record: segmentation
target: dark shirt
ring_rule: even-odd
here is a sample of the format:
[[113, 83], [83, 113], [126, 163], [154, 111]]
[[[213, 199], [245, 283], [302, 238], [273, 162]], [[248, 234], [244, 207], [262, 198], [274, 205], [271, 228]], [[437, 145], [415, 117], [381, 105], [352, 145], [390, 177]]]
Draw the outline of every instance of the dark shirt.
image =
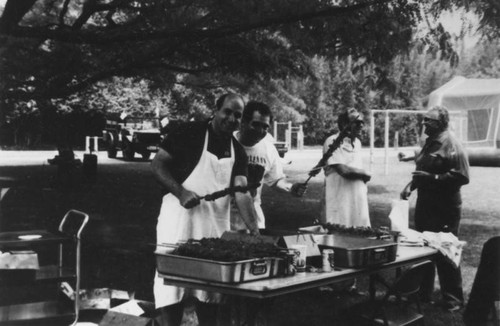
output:
[[239, 175], [243, 176], [247, 176], [247, 157], [244, 150], [236, 139], [231, 135], [219, 135], [215, 134], [209, 125], [209, 121], [201, 122], [188, 122], [180, 125], [169, 133], [160, 146], [172, 156], [173, 160], [169, 167], [170, 171], [172, 175], [178, 183], [182, 184], [192, 172], [198, 163], [203, 149], [206, 131], [209, 131], [207, 150], [219, 158], [226, 158], [231, 156], [231, 139], [233, 145], [235, 156], [235, 162], [233, 166], [232, 178]]
[[413, 188], [417, 188], [420, 190], [427, 190], [439, 193], [446, 193], [459, 191], [461, 186], [469, 183], [469, 165], [466, 153], [457, 139], [455, 139], [448, 131], [444, 131], [437, 136], [427, 138], [425, 144], [420, 152], [415, 159], [417, 171], [423, 171], [439, 175], [439, 180], [418, 178], [420, 179], [415, 178], [413, 182]]
[[423, 171], [439, 175], [439, 179], [429, 178], [421, 178], [414, 177], [412, 184], [412, 189], [418, 188], [418, 195], [415, 210], [415, 226], [417, 231], [448, 232], [458, 235], [460, 218], [461, 218], [461, 198], [460, 189], [462, 185], [469, 183], [469, 167], [467, 156], [459, 142], [447, 131], [445, 131], [435, 137], [429, 137], [426, 142], [421, 151], [415, 158], [416, 164], [416, 170]]

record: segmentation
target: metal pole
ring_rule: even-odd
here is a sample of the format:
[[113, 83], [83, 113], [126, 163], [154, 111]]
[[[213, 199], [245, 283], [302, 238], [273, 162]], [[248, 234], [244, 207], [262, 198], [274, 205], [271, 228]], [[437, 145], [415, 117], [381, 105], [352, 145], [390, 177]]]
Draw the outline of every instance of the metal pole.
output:
[[292, 123], [290, 120], [288, 123], [288, 128], [286, 134], [286, 140], [288, 144], [288, 148], [291, 149], [292, 149]]
[[374, 162], [374, 148], [375, 130], [375, 123], [374, 112], [372, 111], [370, 111], [370, 172], [372, 169], [372, 165]]
[[90, 153], [90, 148], [89, 150], [90, 144], [90, 138], [91, 137], [87, 136], [85, 138], [85, 152], [89, 151]]
[[98, 152], [98, 141], [99, 137], [95, 136], [93, 137], [94, 139], [94, 150], [97, 154]]
[[385, 117], [384, 136], [384, 140], [385, 156], [384, 160], [385, 170], [384, 168], [385, 175], [388, 175], [388, 158], [389, 138], [389, 112], [386, 111], [385, 113]]
[[304, 126], [300, 125], [299, 130], [298, 138], [300, 141], [299, 146], [299, 150], [301, 150], [302, 152], [304, 145], [304, 138], [303, 127]]

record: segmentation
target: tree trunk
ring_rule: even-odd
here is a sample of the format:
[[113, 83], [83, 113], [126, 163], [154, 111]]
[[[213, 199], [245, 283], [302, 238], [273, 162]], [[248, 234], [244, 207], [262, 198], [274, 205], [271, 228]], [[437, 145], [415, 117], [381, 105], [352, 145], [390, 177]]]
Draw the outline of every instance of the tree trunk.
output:
[[6, 4], [1, 18], [0, 19], [0, 31], [4, 32], [9, 30], [12, 27], [18, 24], [19, 22], [24, 16], [31, 8], [36, 1], [37, 0], [8, 0]]

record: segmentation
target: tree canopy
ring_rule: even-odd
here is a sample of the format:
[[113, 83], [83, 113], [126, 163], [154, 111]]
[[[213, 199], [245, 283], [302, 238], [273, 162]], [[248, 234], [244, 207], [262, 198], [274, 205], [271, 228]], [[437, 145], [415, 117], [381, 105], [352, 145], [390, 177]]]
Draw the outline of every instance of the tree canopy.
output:
[[[223, 74], [238, 74], [253, 77], [263, 74], [272, 77], [311, 74], [309, 57], [320, 54], [329, 57], [350, 55], [370, 62], [384, 63], [409, 48], [415, 28], [424, 17], [454, 6], [467, 5], [468, 1], [454, 0], [439, 1], [339, 0], [276, 0], [272, 1], [208, 0], [50, 0], [7, 0], [0, 22], [0, 32], [2, 52], [1, 72], [3, 80], [1, 88], [3, 98], [20, 100], [61, 98], [82, 90], [98, 81], [115, 76], [142, 76], [157, 81], [160, 87], [182, 81], [180, 76], [211, 72]], [[499, 23], [491, 17], [499, 14], [490, 10], [490, 6], [498, 6], [494, 0], [475, 1], [474, 8], [484, 12], [483, 26], [485, 30]], [[444, 49], [449, 45], [444, 43], [441, 35], [437, 35], [437, 45]]]
[[[30, 103], [21, 107], [29, 111], [38, 105], [46, 107], [62, 104], [64, 108], [78, 100], [78, 107], [89, 106], [98, 109], [102, 106], [100, 99], [130, 95], [130, 99], [118, 101], [120, 106], [132, 108], [135, 104], [149, 110], [169, 104], [173, 108], [181, 108], [178, 114], [188, 117], [208, 111], [204, 100], [214, 98], [213, 89], [242, 91], [252, 97], [283, 104], [279, 115], [300, 120], [305, 113], [319, 120], [311, 123], [311, 130], [326, 122], [327, 108], [343, 97], [347, 101], [357, 94], [358, 101], [364, 101], [362, 93], [369, 89], [383, 90], [385, 94], [394, 94], [396, 90], [390, 80], [387, 66], [393, 59], [410, 53], [412, 49], [434, 53], [454, 65], [458, 60], [450, 35], [440, 24], [433, 24], [441, 11], [459, 8], [474, 12], [480, 17], [480, 27], [485, 38], [498, 36], [500, 29], [500, 13], [498, 0], [480, 0], [472, 2], [465, 0], [276, 0], [270, 1], [240, 0], [7, 0], [0, 18], [0, 110], [19, 107], [18, 102]], [[415, 33], [422, 24], [430, 25], [425, 35]], [[194, 105], [197, 109], [192, 112], [185, 108]], [[384, 94], [379, 103], [388, 102]], [[129, 85], [137, 80], [134, 90]], [[320, 139], [322, 134], [310, 137]], [[329, 87], [341, 87], [335, 91]]]

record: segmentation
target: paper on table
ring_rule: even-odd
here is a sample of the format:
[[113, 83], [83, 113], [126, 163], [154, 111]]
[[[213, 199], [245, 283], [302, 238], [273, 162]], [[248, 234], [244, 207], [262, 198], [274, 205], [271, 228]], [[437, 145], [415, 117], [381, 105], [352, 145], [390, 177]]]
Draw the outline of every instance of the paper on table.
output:
[[392, 201], [392, 207], [391, 211], [389, 215], [389, 219], [391, 220], [391, 229], [394, 231], [403, 231], [408, 229], [409, 221], [409, 204], [408, 200], [401, 199], [397, 199]]
[[408, 228], [407, 230], [401, 231], [401, 233], [398, 239], [400, 245], [407, 246], [424, 246], [424, 239], [422, 233], [412, 229]]
[[[112, 299], [129, 300], [134, 298], [131, 296], [128, 291], [119, 290], [113, 289], [111, 289], [110, 292], [110, 298]], [[133, 295], [133, 292], [132, 293]]]
[[110, 311], [113, 311], [125, 314], [137, 316], [144, 314], [144, 310], [139, 306], [135, 300], [131, 300], [115, 307], [111, 308]]
[[429, 246], [434, 248], [438, 250], [447, 258], [458, 268], [461, 260], [462, 250], [466, 243], [465, 241], [461, 241], [453, 234], [449, 232], [438, 232], [440, 233], [424, 231], [423, 234], [424, 239], [427, 241]]

